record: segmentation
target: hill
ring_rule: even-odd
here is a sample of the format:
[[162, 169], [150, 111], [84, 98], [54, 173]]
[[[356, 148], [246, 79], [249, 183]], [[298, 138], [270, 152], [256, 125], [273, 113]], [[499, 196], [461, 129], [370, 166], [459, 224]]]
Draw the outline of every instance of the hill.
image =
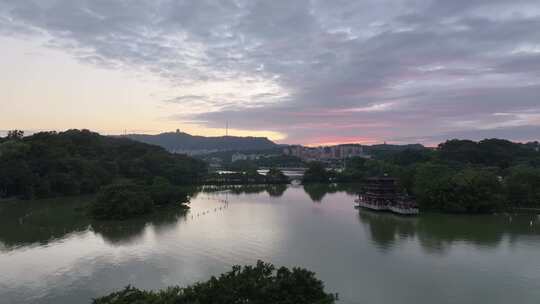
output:
[[234, 151], [257, 150], [263, 150], [275, 148], [279, 146], [265, 137], [245, 137], [227, 136], [213, 137], [195, 136], [182, 132], [168, 132], [155, 135], [133, 134], [127, 135], [128, 138], [141, 142], [160, 146], [171, 152], [190, 154], [188, 155], [204, 154], [214, 152], [236, 150]]
[[176, 185], [195, 183], [206, 171], [206, 163], [184, 155], [172, 154], [160, 147], [138, 142], [125, 138], [103, 136], [86, 130], [69, 130], [64, 132], [42, 132], [24, 137], [22, 132], [11, 132], [6, 138], [0, 138], [0, 197], [18, 196], [26, 198], [39, 197], [53, 197], [63, 195], [76, 195], [96, 192], [100, 187], [110, 184], [117, 180], [129, 180], [147, 184], [158, 176]]

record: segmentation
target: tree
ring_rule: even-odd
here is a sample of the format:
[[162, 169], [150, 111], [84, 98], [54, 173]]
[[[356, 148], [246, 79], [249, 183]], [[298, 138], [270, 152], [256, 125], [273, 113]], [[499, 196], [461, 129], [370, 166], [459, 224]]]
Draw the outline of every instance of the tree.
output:
[[211, 277], [208, 281], [197, 283], [184, 288], [174, 286], [158, 292], [144, 291], [128, 286], [123, 290], [94, 300], [93, 304], [119, 304], [138, 303], [167, 304], [171, 303], [182, 304], [213, 304], [217, 303], [226, 304], [244, 303], [259, 304], [277, 303], [290, 304], [333, 304], [338, 297], [325, 292], [323, 283], [315, 277], [313, 272], [300, 268], [294, 268], [290, 269], [283, 267], [276, 269], [273, 265], [258, 261], [256, 266], [233, 266], [232, 270], [217, 277]]
[[162, 177], [174, 185], [184, 185], [199, 182], [206, 171], [206, 163], [184, 155], [172, 154], [160, 147], [145, 144], [122, 138], [101, 136], [88, 130], [69, 130], [61, 133], [51, 132], [41, 132], [22, 138], [22, 131], [11, 131], [8, 136], [10, 139], [0, 141], [0, 196], [16, 196], [28, 198], [36, 196], [37, 198], [96, 193], [102, 186], [111, 184], [113, 180], [128, 179], [138, 183], [151, 184], [155, 177]]
[[503, 187], [497, 176], [491, 172], [483, 169], [465, 169], [452, 178], [452, 182], [455, 193], [452, 197], [455, 201], [454, 204], [458, 206], [457, 210], [450, 210], [455, 211], [471, 213], [487, 213], [499, 210], [503, 207]]
[[7, 138], [9, 140], [21, 140], [24, 136], [24, 131], [20, 130], [10, 130], [12, 131], [8, 131]]
[[505, 181], [506, 181], [506, 192], [509, 203], [514, 207], [540, 207], [540, 169], [524, 166], [517, 166], [509, 169], [509, 174]]
[[457, 172], [448, 166], [437, 164], [428, 163], [420, 166], [417, 170], [414, 189], [414, 193], [421, 208], [429, 210], [437, 210], [449, 212], [476, 213], [486, 213], [503, 208], [503, 187], [497, 176], [491, 172], [483, 169], [476, 169], [468, 168]]
[[266, 175], [266, 177], [267, 183], [272, 184], [288, 183], [289, 181], [288, 177], [280, 170], [274, 167], [270, 169]]
[[97, 219], [111, 219], [120, 220], [151, 213], [154, 208], [154, 204], [149, 195], [145, 192], [141, 186], [129, 183], [120, 183], [118, 184], [113, 184], [103, 188], [98, 194], [96, 199], [91, 206], [90, 210], [93, 217]]
[[154, 178], [152, 184], [148, 187], [149, 193], [153, 201], [156, 205], [175, 204], [180, 204], [187, 203], [189, 200], [186, 193], [177, 187], [173, 185], [165, 178], [159, 176]]
[[455, 195], [452, 183], [452, 177], [455, 173], [452, 169], [444, 165], [429, 163], [418, 166], [414, 184], [414, 194], [416, 197], [420, 208], [426, 210], [442, 210], [449, 211], [459, 209], [458, 206], [453, 206], [454, 200], [453, 195]]
[[324, 183], [329, 182], [331, 176], [322, 163], [318, 162], [312, 162], [308, 164], [308, 168], [305, 172], [303, 178], [303, 182], [306, 183], [311, 183], [315, 182]]

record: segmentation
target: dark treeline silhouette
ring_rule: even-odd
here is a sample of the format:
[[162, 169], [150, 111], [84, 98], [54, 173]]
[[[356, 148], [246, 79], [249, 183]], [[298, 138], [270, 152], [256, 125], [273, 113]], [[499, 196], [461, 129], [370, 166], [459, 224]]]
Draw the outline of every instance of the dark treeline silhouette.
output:
[[0, 197], [16, 197], [25, 199], [54, 197], [72, 195], [92, 194], [99, 191], [97, 198], [90, 207], [90, 212], [97, 219], [124, 219], [153, 212], [156, 206], [174, 203], [188, 203], [188, 194], [181, 190], [179, 186], [200, 182], [206, 173], [206, 163], [184, 155], [170, 153], [162, 148], [119, 137], [107, 137], [85, 130], [69, 130], [64, 132], [43, 132], [24, 137], [22, 131], [10, 131], [7, 137], [0, 139]]
[[202, 152], [205, 151], [223, 151], [234, 150], [238, 151], [247, 150], [264, 150], [276, 148], [279, 146], [265, 137], [247, 137], [225, 136], [215, 137], [195, 136], [179, 131], [177, 132], [171, 132], [154, 135], [134, 134], [126, 135], [131, 139], [150, 144], [160, 146], [170, 151]]
[[290, 269], [283, 267], [276, 269], [273, 265], [258, 261], [256, 266], [233, 266], [232, 270], [217, 277], [211, 277], [207, 282], [201, 282], [185, 287], [174, 286], [157, 292], [140, 290], [129, 286], [122, 290], [94, 300], [94, 304], [162, 303], [196, 303], [203, 304], [226, 303], [248, 303], [261, 304], [265, 303], [326, 304], [335, 303], [337, 297], [324, 291], [323, 282], [317, 279], [314, 273], [302, 268], [294, 268]]
[[415, 196], [421, 209], [463, 213], [486, 213], [498, 210], [521, 208], [540, 208], [540, 143], [534, 142], [523, 144], [497, 139], [488, 139], [478, 142], [463, 140], [451, 140], [441, 144], [435, 149], [431, 149], [416, 147], [403, 150], [389, 150], [370, 159], [354, 158], [346, 160], [345, 169], [341, 172], [325, 171], [321, 164], [311, 163], [304, 177], [304, 182], [343, 182], [360, 181], [370, 177], [382, 176], [386, 174], [398, 178], [400, 187], [402, 191]]
[[22, 132], [14, 131], [9, 133], [7, 137], [0, 139], [0, 197], [46, 198], [58, 196], [94, 193], [102, 186], [110, 184], [117, 180], [126, 179], [141, 183], [151, 184], [155, 177], [161, 177], [174, 185], [189, 184], [200, 179], [206, 168], [205, 163], [184, 155], [172, 154], [159, 147], [141, 143], [125, 138], [101, 136], [87, 130], [70, 130], [63, 132], [41, 132], [24, 138]]

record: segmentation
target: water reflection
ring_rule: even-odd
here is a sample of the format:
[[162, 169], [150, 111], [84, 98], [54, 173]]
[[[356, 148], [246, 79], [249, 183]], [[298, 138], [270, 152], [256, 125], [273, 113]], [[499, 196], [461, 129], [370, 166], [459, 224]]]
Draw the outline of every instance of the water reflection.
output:
[[281, 184], [278, 184], [274, 185], [269, 185], [266, 190], [268, 194], [272, 197], [278, 198], [283, 196], [288, 187], [289, 186]]
[[142, 235], [146, 227], [151, 226], [158, 232], [174, 227], [181, 220], [185, 220], [188, 210], [176, 207], [169, 207], [160, 209], [150, 215], [132, 220], [120, 221], [95, 221], [87, 216], [86, 209], [93, 197], [78, 197], [76, 198], [64, 198], [52, 200], [28, 201], [20, 201], [3, 204], [0, 209], [0, 250], [12, 250], [23, 246], [40, 245], [46, 245], [50, 243], [76, 233], [82, 233], [90, 230], [102, 236], [105, 241], [112, 244], [123, 244], [132, 242]]
[[332, 190], [331, 189], [329, 185], [321, 184], [305, 184], [303, 188], [306, 193], [311, 199], [313, 202], [320, 203], [326, 195], [328, 193]]
[[536, 215], [508, 215], [510, 214], [473, 216], [461, 215], [423, 214], [417, 217], [407, 217], [399, 216], [388, 213], [380, 213], [364, 210], [360, 210], [358, 218], [362, 224], [366, 225], [372, 241], [378, 245], [381, 250], [386, 251], [402, 244], [399, 243], [412, 239], [416, 239], [427, 253], [445, 253], [455, 243], [459, 242], [485, 248], [496, 248], [506, 236], [512, 244], [518, 237], [538, 236], [539, 223]]
[[265, 192], [269, 195], [273, 197], [281, 197], [288, 190], [288, 185], [280, 184], [257, 184], [255, 185], [220, 185], [204, 186], [196, 188], [196, 193], [215, 193], [226, 192], [237, 195], [242, 194], [260, 194]]
[[364, 210], [360, 210], [359, 217], [360, 222], [366, 225], [370, 234], [372, 240], [384, 251], [392, 248], [399, 240], [403, 240], [415, 236], [418, 222], [418, 218], [412, 217], [402, 217], [387, 213], [381, 213]]
[[148, 227], [152, 227], [156, 233], [160, 234], [172, 229], [180, 222], [186, 220], [188, 210], [176, 207], [170, 207], [161, 209], [146, 217], [122, 221], [93, 221], [90, 228], [97, 234], [101, 236], [108, 244], [117, 245], [122, 245], [136, 242], [137, 240], [141, 238]]
[[302, 186], [305, 192], [310, 198], [313, 202], [317, 203], [321, 203], [327, 194], [331, 194], [339, 192], [344, 192], [350, 195], [355, 195], [358, 191], [360, 185], [352, 183], [346, 184], [327, 184], [309, 183]]
[[[146, 228], [151, 226], [158, 233], [175, 227], [179, 222], [188, 218], [189, 211], [180, 208], [170, 207], [160, 209], [149, 216], [125, 221], [95, 221], [89, 218], [86, 211], [89, 204], [96, 197], [92, 196], [60, 198], [34, 201], [13, 201], [0, 204], [0, 251], [8, 251], [22, 246], [45, 245], [75, 233], [82, 233], [90, 230], [101, 236], [107, 243], [120, 245], [137, 241], [143, 234]], [[216, 186], [186, 187], [185, 190], [192, 199], [196, 199], [199, 194], [216, 194], [227, 193], [232, 195], [249, 194], [260, 194], [265, 193], [274, 198], [282, 197], [288, 189], [288, 185], [236, 185], [234, 186]], [[192, 213], [191, 218], [197, 215]]]
[[85, 212], [86, 205], [94, 198], [90, 196], [82, 196], [84, 197], [55, 199], [35, 201], [20, 201], [8, 202], [0, 204], [0, 243], [3, 243], [4, 250], [8, 250], [16, 247], [34, 244], [44, 245], [55, 239], [62, 238], [68, 234], [86, 231], [90, 225], [90, 221]]
[[[88, 218], [85, 209], [94, 196], [33, 201], [19, 201], [0, 204], [0, 250], [9, 251], [22, 246], [44, 245], [72, 234], [82, 233], [90, 230], [99, 235], [109, 244], [120, 245], [135, 242], [142, 237], [148, 226], [158, 233], [173, 229], [180, 222], [196, 218], [201, 214], [194, 214], [179, 208], [164, 208], [146, 217], [125, 221], [94, 221]], [[441, 254], [446, 252], [455, 242], [461, 242], [487, 248], [497, 247], [506, 236], [511, 244], [518, 238], [530, 235], [538, 236], [539, 222], [537, 215], [518, 215], [452, 216], [437, 214], [423, 214], [418, 217], [406, 217], [385, 213], [380, 213], [360, 210], [357, 220], [365, 226], [371, 240], [383, 251], [388, 251], [409, 240], [417, 240], [425, 252]], [[285, 185], [237, 185], [233, 186], [215, 186], [193, 187], [186, 190], [194, 200], [200, 194], [219, 195], [221, 201], [226, 202], [226, 197], [221, 195], [265, 194], [271, 197], [278, 198], [283, 196], [289, 187]], [[305, 184], [302, 188], [313, 203], [323, 203], [327, 195], [339, 192], [345, 192], [351, 195], [356, 192], [357, 186], [352, 184], [347, 185], [327, 184]], [[203, 215], [208, 212], [201, 211]]]
[[517, 299], [521, 303], [531, 303], [540, 297], [540, 264], [536, 260], [540, 247], [539, 224], [536, 216], [526, 215], [467, 216], [426, 214], [416, 217], [402, 217], [387, 213], [377, 213], [353, 209], [356, 185], [310, 185], [285, 187], [277, 185], [205, 187], [188, 189], [193, 202], [187, 214], [177, 209], [161, 209], [150, 216], [128, 221], [100, 222], [89, 220], [83, 211], [92, 197], [85, 197], [32, 202], [0, 203], [0, 303], [90, 303], [91, 299], [129, 284], [146, 289], [155, 289], [177, 284], [184, 285], [205, 279], [229, 269], [230, 265], [251, 263], [260, 258], [278, 265], [301, 266], [314, 270], [331, 290], [340, 293], [342, 303], [466, 303], [477, 297], [491, 303], [507, 303]]

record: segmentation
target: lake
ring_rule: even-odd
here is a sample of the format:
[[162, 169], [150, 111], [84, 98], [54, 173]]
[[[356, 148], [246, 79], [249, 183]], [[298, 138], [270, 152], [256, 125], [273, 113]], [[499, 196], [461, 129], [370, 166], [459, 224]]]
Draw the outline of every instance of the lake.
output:
[[426, 214], [413, 218], [353, 209], [354, 187], [347, 189], [313, 185], [307, 187], [263, 186], [208, 188], [193, 194], [191, 210], [186, 214], [174, 209], [161, 210], [150, 217], [124, 222], [92, 222], [84, 216], [84, 205], [93, 197], [68, 198], [35, 202], [0, 202], [0, 303], [90, 303], [91, 299], [130, 284], [143, 289], [156, 289], [178, 284], [189, 284], [229, 270], [233, 264], [253, 264], [259, 259], [281, 266], [302, 266], [314, 271], [325, 283], [326, 291], [339, 293], [341, 303], [538, 303], [540, 296], [540, 219], [535, 215], [501, 215], [473, 216]]

